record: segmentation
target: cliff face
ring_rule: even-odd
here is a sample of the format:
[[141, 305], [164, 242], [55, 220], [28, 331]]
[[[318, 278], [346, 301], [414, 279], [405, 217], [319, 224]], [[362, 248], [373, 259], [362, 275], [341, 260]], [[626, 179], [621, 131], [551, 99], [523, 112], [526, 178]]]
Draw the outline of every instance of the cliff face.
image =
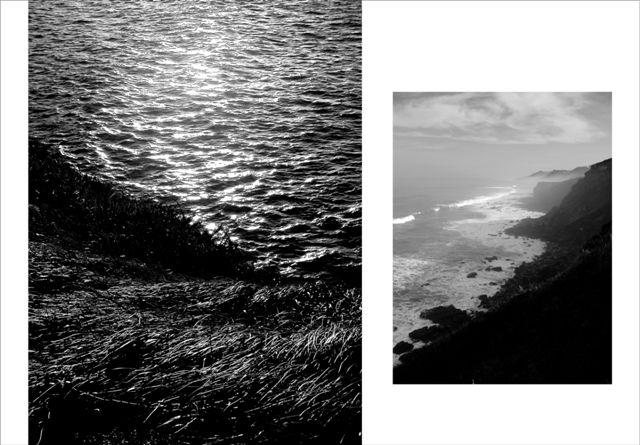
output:
[[516, 273], [488, 303], [489, 312], [478, 316], [464, 327], [423, 347], [400, 356], [401, 365], [394, 369], [394, 383], [530, 383], [563, 384], [574, 383], [611, 384], [611, 353], [612, 337], [611, 302], [612, 298], [611, 233], [611, 159], [591, 166], [585, 177], [577, 181], [559, 205], [540, 218], [524, 220], [506, 232], [512, 234], [541, 238], [550, 241], [549, 248], [541, 257], [516, 269]]
[[573, 178], [580, 178], [590, 169], [587, 167], [578, 167], [572, 170], [561, 170], [543, 171], [539, 171], [529, 176], [530, 178], [534, 178], [552, 180], [561, 180]]
[[526, 219], [505, 232], [510, 234], [527, 236], [555, 242], [570, 247], [577, 247], [593, 236], [600, 232], [603, 226], [611, 222], [612, 204], [612, 163], [610, 159], [592, 165], [583, 178], [577, 181], [558, 206], [554, 207], [545, 215], [536, 219]]
[[532, 211], [547, 212], [561, 203], [563, 199], [570, 191], [574, 185], [578, 182], [580, 178], [574, 178], [564, 181], [545, 181], [537, 183], [534, 189], [531, 197], [523, 199], [523, 206], [527, 209]]

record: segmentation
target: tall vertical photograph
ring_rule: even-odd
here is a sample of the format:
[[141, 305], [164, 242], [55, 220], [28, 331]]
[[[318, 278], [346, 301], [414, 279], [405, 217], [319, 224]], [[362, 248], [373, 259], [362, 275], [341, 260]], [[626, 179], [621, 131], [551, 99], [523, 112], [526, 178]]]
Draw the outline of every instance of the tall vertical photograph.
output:
[[395, 384], [612, 384], [612, 94], [607, 92], [581, 93], [466, 93], [396, 92], [393, 97], [393, 380]]
[[29, 376], [29, 444], [360, 444], [361, 420], [361, 3], [351, 1], [195, 2], [37, 0], [29, 2]]

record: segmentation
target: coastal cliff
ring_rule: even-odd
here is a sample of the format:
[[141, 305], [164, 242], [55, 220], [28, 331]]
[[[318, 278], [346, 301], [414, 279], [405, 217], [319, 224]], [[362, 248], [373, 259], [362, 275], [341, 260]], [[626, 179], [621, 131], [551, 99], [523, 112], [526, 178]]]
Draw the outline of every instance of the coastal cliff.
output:
[[587, 167], [577, 167], [571, 170], [563, 170], [541, 171], [536, 172], [529, 176], [529, 178], [543, 179], [548, 180], [564, 180], [572, 178], [581, 178], [590, 169]]
[[531, 211], [543, 212], [545, 213], [561, 203], [563, 198], [568, 194], [574, 185], [578, 182], [580, 178], [573, 178], [563, 181], [544, 181], [538, 182], [534, 188], [531, 196], [522, 199], [522, 203], [524, 208]]
[[132, 197], [113, 185], [78, 172], [55, 149], [31, 140], [29, 154], [29, 424], [30, 442], [39, 444], [144, 443], [152, 445], [182, 443], [360, 443], [360, 289], [341, 284], [281, 278], [276, 271], [256, 269], [250, 257], [235, 246], [223, 230], [210, 234], [176, 205], [162, 204], [149, 197]]
[[569, 193], [564, 197], [559, 205], [553, 208], [545, 215], [536, 219], [525, 219], [505, 232], [509, 234], [525, 236], [556, 242], [564, 246], [576, 247], [600, 231], [603, 226], [611, 222], [612, 208], [612, 160], [608, 159], [591, 166], [583, 178], [573, 185]]
[[447, 330], [425, 347], [413, 350], [400, 356], [401, 363], [394, 370], [394, 383], [611, 383], [611, 278], [611, 158], [590, 167], [583, 178], [577, 181], [559, 205], [540, 218], [523, 220], [505, 232], [514, 235], [540, 238], [548, 242], [548, 250], [535, 261], [518, 266], [514, 277], [506, 282], [495, 296], [483, 299], [483, 306], [490, 310], [453, 330]]

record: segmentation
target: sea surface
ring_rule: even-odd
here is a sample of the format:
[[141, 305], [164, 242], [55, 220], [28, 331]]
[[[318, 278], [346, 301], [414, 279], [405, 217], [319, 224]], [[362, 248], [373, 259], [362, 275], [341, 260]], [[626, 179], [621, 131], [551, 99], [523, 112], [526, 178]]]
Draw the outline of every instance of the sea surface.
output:
[[83, 171], [114, 181], [134, 193], [149, 193], [161, 200], [180, 203], [209, 229], [225, 226], [235, 241], [255, 255], [259, 264], [277, 264], [286, 275], [359, 277], [361, 234], [361, 7], [357, 1], [152, 1], [43, 0], [30, 2], [29, 89], [29, 136], [55, 144]]
[[[400, 182], [395, 184], [393, 233], [394, 247], [393, 268], [394, 344], [404, 340], [420, 346], [422, 342], [414, 342], [407, 337], [411, 331], [433, 323], [418, 316], [422, 310], [444, 305], [451, 305], [469, 311], [479, 311], [480, 295], [493, 296], [508, 278], [512, 277], [517, 266], [542, 254], [545, 245], [542, 241], [506, 235], [502, 231], [524, 217], [539, 217], [541, 213], [524, 210], [520, 206], [520, 200], [531, 193], [531, 184], [523, 182], [456, 178], [431, 180], [424, 178], [419, 181]], [[476, 272], [475, 278], [467, 276]], [[486, 270], [491, 267], [502, 270]], [[398, 356], [394, 354], [396, 364]]]

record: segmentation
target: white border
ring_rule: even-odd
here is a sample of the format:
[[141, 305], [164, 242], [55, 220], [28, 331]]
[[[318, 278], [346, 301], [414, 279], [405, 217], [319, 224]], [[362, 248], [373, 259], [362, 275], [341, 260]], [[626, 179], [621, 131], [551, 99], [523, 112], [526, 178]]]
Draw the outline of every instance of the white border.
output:
[[[363, 440], [364, 444], [488, 443], [577, 443], [640, 444], [638, 433], [638, 200], [638, 2], [463, 2], [391, 3], [365, 2], [363, 9], [363, 65], [364, 297]], [[392, 387], [390, 366], [391, 334], [391, 229], [392, 209], [391, 154], [392, 90], [437, 91], [613, 91], [614, 115], [614, 352], [616, 369], [613, 386], [582, 387], [456, 386]], [[27, 2], [1, 2], [2, 64], [1, 183], [2, 187], [1, 378], [2, 444], [26, 443], [27, 433], [26, 217], [27, 179]]]
[[[363, 7], [363, 310], [363, 444], [639, 444], [639, 392], [638, 190], [638, 126], [639, 2], [494, 2], [364, 2]], [[392, 385], [391, 359], [392, 335], [392, 98], [393, 91], [613, 91], [614, 237], [614, 370], [613, 385]]]
[[27, 443], [27, 279], [28, 268], [27, 263], [27, 179], [28, 167], [27, 144], [28, 48], [27, 17], [28, 5], [26, 1], [4, 2], [0, 3], [1, 35], [1, 113], [0, 141], [1, 151], [0, 165], [1, 207], [1, 307], [0, 311], [1, 323], [1, 404], [2, 424], [0, 430], [2, 444], [12, 444]]

